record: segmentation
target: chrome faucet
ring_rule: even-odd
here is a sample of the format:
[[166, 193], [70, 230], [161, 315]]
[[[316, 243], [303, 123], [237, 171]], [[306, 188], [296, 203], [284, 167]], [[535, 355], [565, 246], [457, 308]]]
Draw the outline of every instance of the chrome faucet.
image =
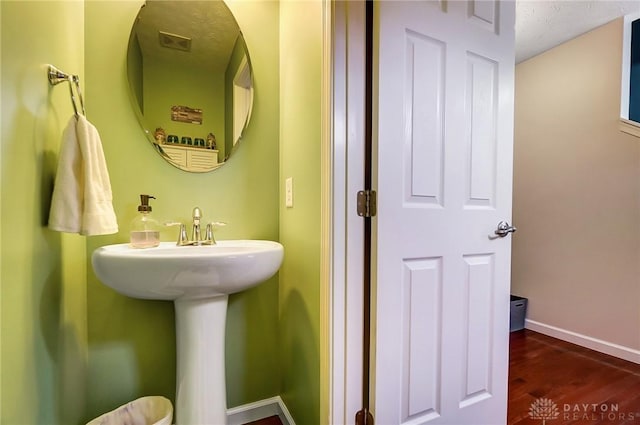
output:
[[215, 245], [216, 243], [214, 235], [214, 228], [224, 227], [227, 223], [219, 222], [212, 222], [207, 224], [205, 229], [204, 240], [202, 236], [201, 226], [202, 212], [199, 207], [194, 207], [192, 215], [193, 223], [192, 225], [191, 240], [187, 237], [187, 233], [185, 224], [176, 222], [166, 223], [169, 225], [179, 225], [180, 227], [177, 244], [178, 246], [209, 245]]
[[201, 216], [201, 211], [198, 207], [194, 207], [192, 215], [193, 221], [191, 237], [191, 240], [197, 244], [202, 241], [201, 235], [200, 222]]

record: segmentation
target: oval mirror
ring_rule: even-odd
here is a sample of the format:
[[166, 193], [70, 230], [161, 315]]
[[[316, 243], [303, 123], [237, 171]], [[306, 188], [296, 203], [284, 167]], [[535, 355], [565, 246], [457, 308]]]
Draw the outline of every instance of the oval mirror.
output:
[[127, 73], [133, 106], [144, 131], [157, 152], [171, 164], [183, 170], [193, 172], [208, 172], [221, 166], [235, 150], [250, 119], [253, 100], [253, 86], [251, 64], [246, 44], [235, 18], [223, 1], [183, 1], [147, 0], [138, 14], [131, 31], [127, 55]]

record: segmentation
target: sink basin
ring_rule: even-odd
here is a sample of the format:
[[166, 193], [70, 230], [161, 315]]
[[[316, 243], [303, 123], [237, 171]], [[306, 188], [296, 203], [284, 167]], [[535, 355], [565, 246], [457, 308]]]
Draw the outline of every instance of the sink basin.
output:
[[207, 246], [178, 246], [171, 242], [163, 242], [158, 247], [143, 249], [132, 248], [127, 244], [110, 245], [96, 249], [91, 257], [95, 273], [102, 283], [125, 295], [136, 298], [174, 301], [176, 322], [177, 356], [176, 425], [212, 424], [221, 425], [227, 423], [225, 367], [225, 329], [228, 294], [242, 291], [257, 285], [274, 275], [282, 263], [284, 251], [283, 246], [277, 242], [257, 240], [230, 240]]
[[217, 245], [191, 246], [177, 246], [172, 242], [162, 242], [159, 247], [142, 249], [131, 248], [128, 244], [121, 244], [105, 246], [95, 250], [92, 257], [93, 268], [100, 281], [120, 293], [134, 298], [149, 299], [172, 300], [182, 297], [198, 298], [216, 296], [243, 291], [268, 279], [276, 273], [282, 261], [284, 249], [278, 242], [258, 240], [229, 240], [218, 241]]

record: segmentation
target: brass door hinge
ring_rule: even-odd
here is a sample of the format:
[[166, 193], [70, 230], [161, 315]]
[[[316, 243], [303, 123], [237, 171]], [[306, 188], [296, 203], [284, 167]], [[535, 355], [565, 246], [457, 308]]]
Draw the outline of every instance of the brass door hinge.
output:
[[372, 217], [376, 215], [377, 210], [376, 195], [376, 191], [372, 190], [364, 190], [357, 193], [357, 214], [361, 217]]

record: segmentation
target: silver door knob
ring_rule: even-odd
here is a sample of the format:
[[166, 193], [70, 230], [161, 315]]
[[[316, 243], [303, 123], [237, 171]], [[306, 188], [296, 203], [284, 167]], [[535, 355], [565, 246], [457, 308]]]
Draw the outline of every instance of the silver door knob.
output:
[[509, 225], [509, 223], [505, 221], [501, 221], [498, 225], [497, 228], [494, 233], [498, 236], [500, 237], [504, 237], [511, 233], [515, 232], [517, 230], [516, 227]]

